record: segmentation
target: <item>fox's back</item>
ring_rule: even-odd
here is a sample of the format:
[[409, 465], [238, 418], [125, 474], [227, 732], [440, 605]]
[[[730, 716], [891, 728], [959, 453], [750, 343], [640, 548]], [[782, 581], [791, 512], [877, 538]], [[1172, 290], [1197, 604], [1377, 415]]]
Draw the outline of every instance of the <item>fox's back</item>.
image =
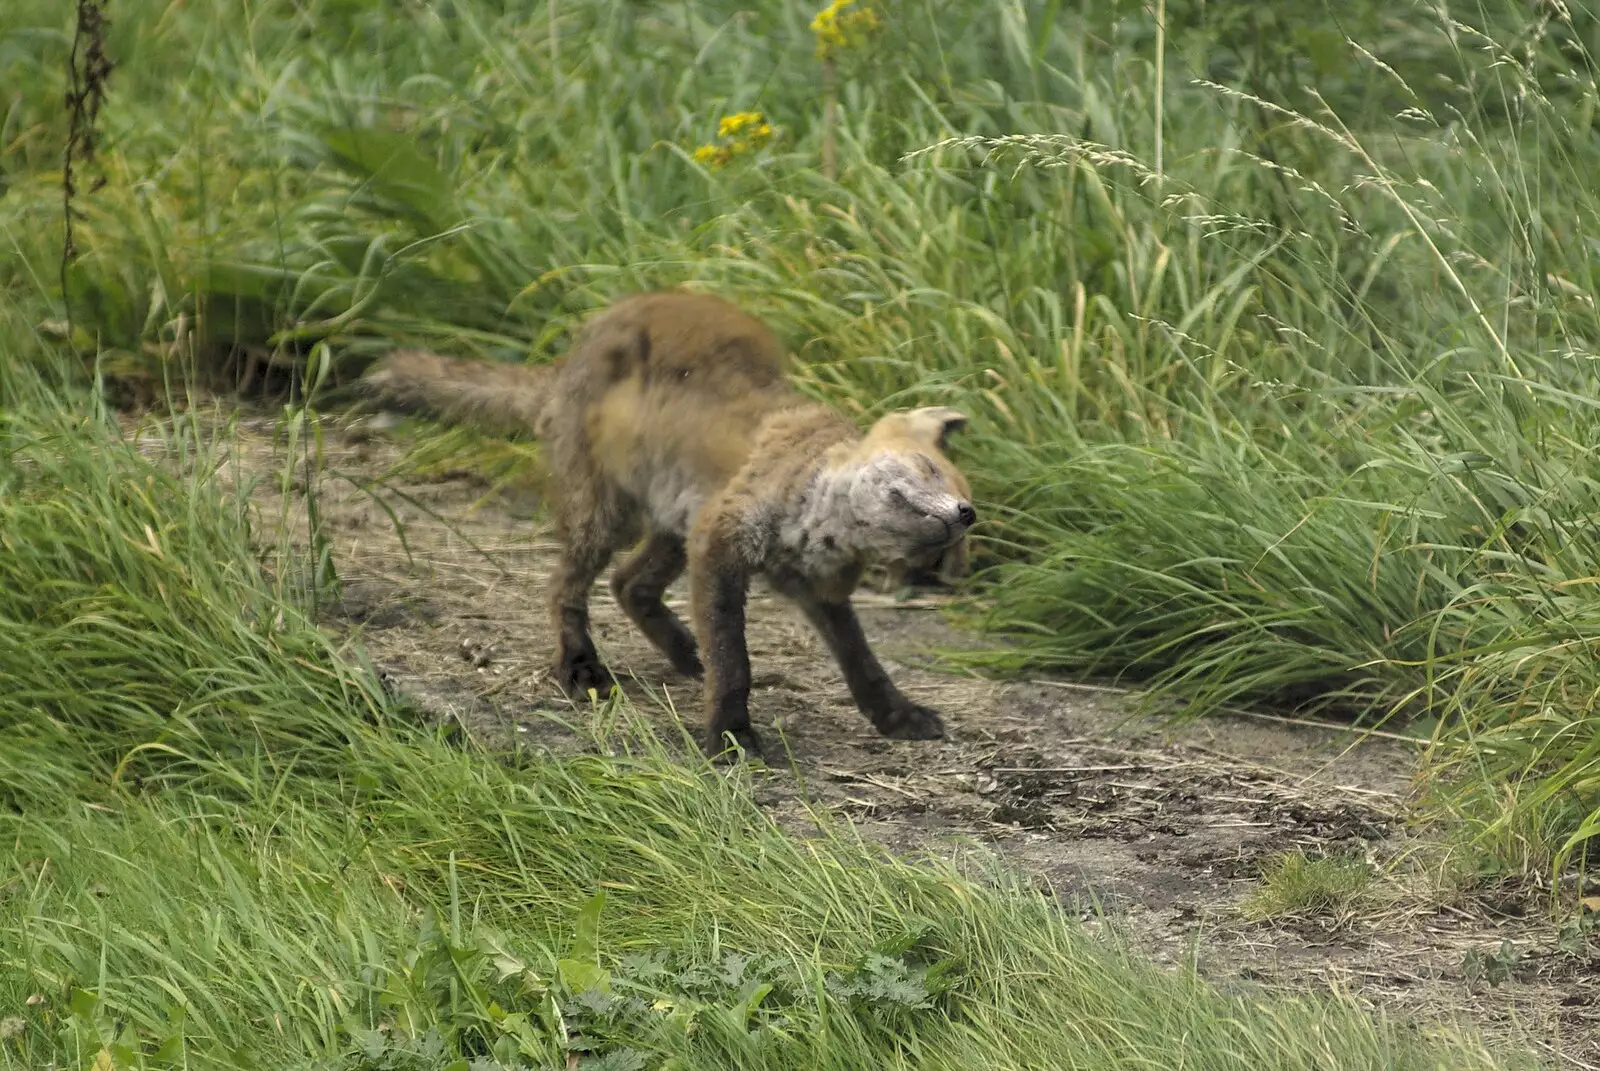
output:
[[567, 374], [575, 394], [584, 396], [584, 435], [593, 459], [606, 477], [641, 502], [658, 527], [685, 532], [708, 493], [725, 483], [745, 464], [761, 423], [773, 412], [805, 403], [786, 380], [786, 352], [767, 326], [720, 298], [680, 292], [639, 294], [621, 301], [591, 321], [573, 349]]

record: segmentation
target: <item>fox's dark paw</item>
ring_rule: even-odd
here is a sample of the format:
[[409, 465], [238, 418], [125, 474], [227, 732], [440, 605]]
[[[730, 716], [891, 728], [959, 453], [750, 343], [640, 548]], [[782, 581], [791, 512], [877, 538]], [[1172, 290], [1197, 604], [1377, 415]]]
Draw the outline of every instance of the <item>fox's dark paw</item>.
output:
[[910, 740], [930, 740], [943, 738], [946, 734], [942, 718], [938, 711], [932, 708], [906, 701], [895, 705], [881, 719], [875, 719], [875, 723], [881, 734], [888, 738]]
[[703, 752], [716, 763], [730, 763], [742, 760], [754, 760], [765, 761], [762, 741], [750, 726], [739, 729], [730, 729], [714, 734], [707, 732], [703, 735], [701, 743]]
[[563, 653], [557, 663], [554, 671], [557, 684], [565, 692], [574, 697], [584, 697], [591, 688], [600, 699], [608, 696], [615, 681], [612, 675], [601, 662], [594, 651], [569, 654]]

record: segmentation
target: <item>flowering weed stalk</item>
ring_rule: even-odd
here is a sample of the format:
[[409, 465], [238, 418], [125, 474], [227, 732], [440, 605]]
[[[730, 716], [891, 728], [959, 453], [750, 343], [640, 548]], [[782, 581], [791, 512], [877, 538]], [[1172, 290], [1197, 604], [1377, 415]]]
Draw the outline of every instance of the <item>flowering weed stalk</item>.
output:
[[824, 112], [822, 126], [822, 172], [829, 181], [835, 180], [837, 173], [836, 127], [838, 102], [836, 57], [842, 51], [861, 47], [882, 28], [882, 21], [871, 7], [857, 6], [857, 0], [831, 0], [828, 6], [817, 13], [809, 26], [816, 38], [815, 54], [822, 64], [824, 84]]

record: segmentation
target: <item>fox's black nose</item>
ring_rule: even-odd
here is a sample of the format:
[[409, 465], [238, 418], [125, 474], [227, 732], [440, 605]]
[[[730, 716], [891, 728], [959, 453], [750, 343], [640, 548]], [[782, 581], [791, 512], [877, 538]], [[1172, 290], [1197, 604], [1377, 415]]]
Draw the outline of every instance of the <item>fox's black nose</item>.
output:
[[976, 514], [974, 509], [969, 503], [961, 502], [957, 508], [958, 518], [963, 526], [969, 527], [976, 522]]

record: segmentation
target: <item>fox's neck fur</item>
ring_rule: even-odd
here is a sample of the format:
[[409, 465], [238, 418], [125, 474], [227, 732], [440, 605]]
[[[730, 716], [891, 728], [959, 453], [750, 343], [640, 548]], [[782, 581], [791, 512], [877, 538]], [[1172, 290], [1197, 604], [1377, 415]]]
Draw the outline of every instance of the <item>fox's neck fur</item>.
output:
[[873, 548], [863, 537], [864, 530], [851, 503], [852, 482], [858, 477], [860, 466], [852, 463], [830, 466], [820, 458], [816, 472], [792, 504], [788, 522], [779, 527], [779, 539], [784, 549], [800, 557], [807, 573], [818, 576], [834, 575], [870, 563]]

